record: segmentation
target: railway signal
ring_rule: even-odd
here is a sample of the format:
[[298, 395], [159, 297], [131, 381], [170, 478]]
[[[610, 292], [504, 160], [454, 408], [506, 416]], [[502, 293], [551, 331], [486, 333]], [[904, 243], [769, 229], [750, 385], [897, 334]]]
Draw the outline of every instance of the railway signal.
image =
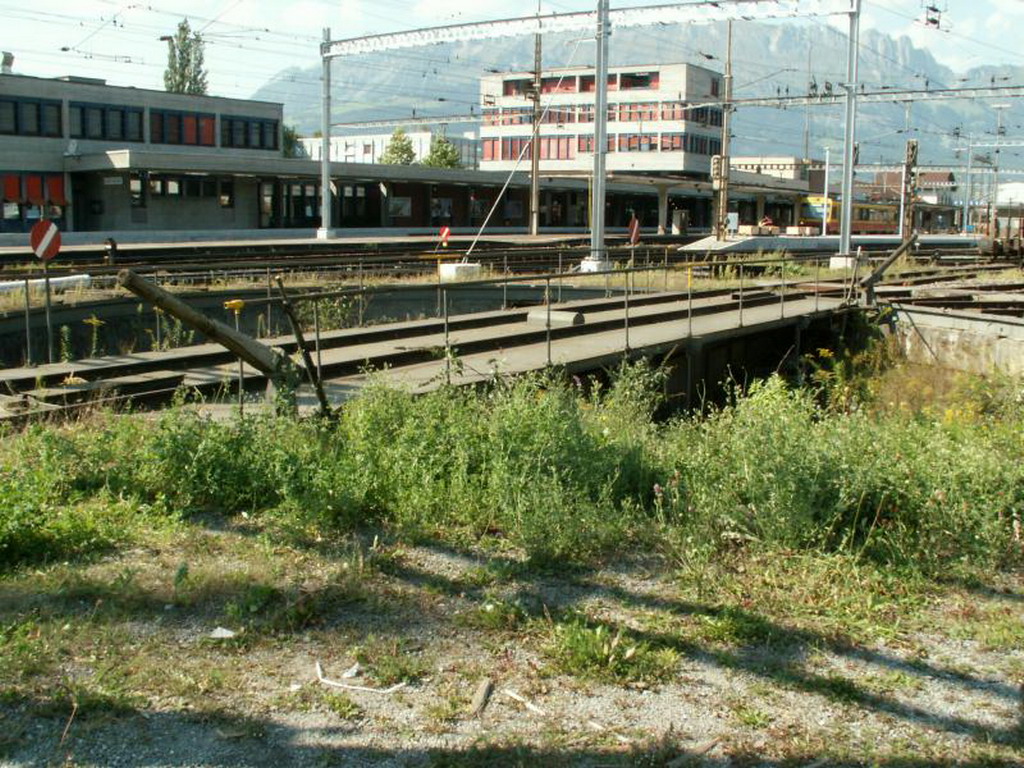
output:
[[53, 222], [43, 219], [33, 226], [30, 232], [30, 244], [35, 255], [45, 263], [52, 259], [59, 253], [61, 245], [61, 236], [58, 228]]
[[447, 248], [448, 246], [451, 233], [451, 230], [449, 226], [445, 225], [446, 226], [442, 226], [439, 233], [440, 243], [443, 247]]
[[61, 245], [61, 238], [59, 230], [53, 222], [42, 219], [31, 228], [29, 240], [33, 253], [43, 262], [45, 293], [45, 315], [47, 331], [47, 346], [48, 362], [52, 364], [54, 360], [54, 344], [51, 315], [51, 294], [48, 267], [50, 261], [59, 253]]

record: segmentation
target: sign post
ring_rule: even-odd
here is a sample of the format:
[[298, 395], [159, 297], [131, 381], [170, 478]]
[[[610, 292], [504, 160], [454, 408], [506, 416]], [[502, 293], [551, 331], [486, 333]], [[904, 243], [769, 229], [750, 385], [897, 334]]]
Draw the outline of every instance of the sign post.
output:
[[48, 362], [52, 364], [54, 360], [54, 350], [51, 314], [51, 294], [48, 267], [50, 261], [59, 253], [61, 245], [61, 235], [56, 225], [50, 221], [42, 219], [30, 230], [30, 244], [34, 253], [43, 263], [45, 294], [45, 314], [47, 333]]

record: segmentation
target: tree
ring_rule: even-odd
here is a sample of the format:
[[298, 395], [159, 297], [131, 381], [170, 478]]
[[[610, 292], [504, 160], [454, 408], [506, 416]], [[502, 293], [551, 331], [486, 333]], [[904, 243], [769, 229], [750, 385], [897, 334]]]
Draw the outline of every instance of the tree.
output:
[[192, 32], [187, 19], [183, 19], [179, 24], [175, 35], [165, 38], [168, 43], [168, 65], [164, 75], [165, 88], [169, 92], [176, 93], [206, 95], [207, 91], [207, 73], [204, 68], [204, 43], [200, 34]]
[[456, 147], [444, 136], [436, 136], [432, 138], [430, 150], [428, 154], [422, 161], [422, 165], [434, 168], [448, 168], [453, 169], [461, 167], [461, 163], [459, 153]]
[[385, 150], [380, 157], [380, 163], [384, 164], [403, 165], [410, 165], [414, 163], [415, 159], [415, 154], [411, 140], [401, 127], [397, 127], [394, 131], [390, 140]]
[[282, 150], [285, 157], [292, 158], [307, 157], [306, 152], [304, 147], [299, 140], [299, 136], [295, 126], [284, 125], [282, 129]]

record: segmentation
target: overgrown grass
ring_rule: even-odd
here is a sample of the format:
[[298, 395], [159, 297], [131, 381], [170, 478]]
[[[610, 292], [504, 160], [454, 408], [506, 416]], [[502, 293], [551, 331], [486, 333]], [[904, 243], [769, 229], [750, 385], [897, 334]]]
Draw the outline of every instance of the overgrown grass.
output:
[[[736, 393], [729, 404], [702, 415], [655, 422], [662, 382], [661, 374], [641, 364], [621, 371], [610, 387], [593, 395], [554, 375], [497, 383], [484, 392], [445, 388], [421, 397], [375, 385], [346, 407], [337, 423], [254, 416], [223, 424], [177, 409], [154, 420], [101, 413], [71, 427], [37, 426], [3, 440], [0, 456], [0, 568], [100, 552], [130, 540], [137, 527], [201, 516], [260, 516], [283, 532], [321, 542], [362, 529], [386, 532], [399, 538], [515, 550], [536, 564], [592, 562], [631, 545], [655, 542], [690, 570], [736, 548], [827, 552], [930, 572], [1003, 566], [1021, 561], [1021, 516], [1024, 511], [1024, 430], [1019, 381], [961, 388], [953, 403], [932, 411], [869, 407], [870, 388], [846, 388], [850, 377], [817, 376], [818, 385], [843, 395], [826, 399], [773, 378]], [[292, 598], [274, 594], [255, 611], [239, 605], [238, 612], [262, 616], [267, 606], [290, 606]]]

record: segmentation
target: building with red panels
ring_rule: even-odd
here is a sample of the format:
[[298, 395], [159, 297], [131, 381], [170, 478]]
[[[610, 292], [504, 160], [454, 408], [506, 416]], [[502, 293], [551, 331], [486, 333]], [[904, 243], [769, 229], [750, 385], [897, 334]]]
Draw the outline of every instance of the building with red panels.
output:
[[[707, 178], [711, 156], [721, 152], [722, 110], [713, 104], [721, 99], [722, 77], [712, 70], [689, 64], [658, 65], [610, 68], [608, 77], [607, 144], [607, 172], [663, 173]], [[539, 130], [539, 159], [543, 173], [586, 172], [592, 168], [595, 130], [595, 77], [593, 69], [572, 68], [543, 71], [540, 81], [541, 116]], [[529, 164], [531, 158], [534, 76], [530, 72], [488, 75], [481, 80], [482, 123], [481, 128], [482, 156], [480, 169], [506, 171]]]

